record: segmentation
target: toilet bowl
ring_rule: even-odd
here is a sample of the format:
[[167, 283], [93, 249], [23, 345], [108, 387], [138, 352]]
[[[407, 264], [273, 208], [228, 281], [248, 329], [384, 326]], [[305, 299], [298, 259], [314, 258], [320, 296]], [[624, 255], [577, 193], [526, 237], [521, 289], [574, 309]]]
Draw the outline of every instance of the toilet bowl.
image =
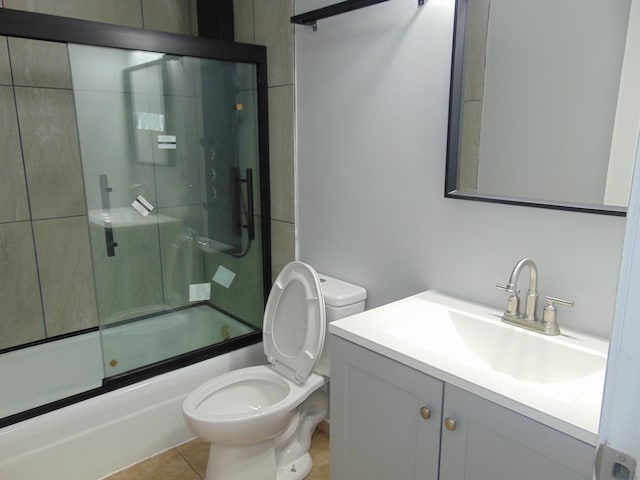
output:
[[213, 379], [205, 383], [192, 392], [184, 401], [183, 408], [191, 430], [203, 440], [209, 443], [231, 446], [243, 446], [262, 442], [274, 438], [289, 425], [297, 407], [313, 392], [325, 384], [324, 377], [313, 373], [305, 384], [297, 385], [286, 379], [269, 366], [262, 365], [237, 370]]
[[281, 272], [273, 286], [265, 309], [263, 339], [264, 348], [269, 364], [232, 371], [208, 381], [189, 394], [183, 403], [183, 412], [189, 428], [203, 440], [211, 444], [205, 480], [301, 480], [309, 473], [312, 463], [308, 452], [311, 436], [317, 424], [325, 417], [328, 407], [328, 397], [323, 387], [329, 374], [328, 353], [325, 343], [326, 323], [363, 310], [366, 292], [363, 288], [325, 276], [319, 276], [313, 268], [301, 262], [290, 262]]

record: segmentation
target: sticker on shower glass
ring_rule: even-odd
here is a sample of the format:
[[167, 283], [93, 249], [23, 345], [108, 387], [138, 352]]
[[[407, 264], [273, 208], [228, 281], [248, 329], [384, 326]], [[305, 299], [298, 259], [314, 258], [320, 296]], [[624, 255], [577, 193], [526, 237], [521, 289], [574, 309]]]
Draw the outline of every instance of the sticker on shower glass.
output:
[[132, 202], [131, 206], [143, 216], [148, 216], [154, 208], [145, 198], [140, 195]]
[[189, 284], [189, 302], [200, 301], [207, 301], [210, 299], [211, 287], [211, 283], [202, 283], [198, 284]]
[[157, 140], [158, 138], [158, 149], [177, 149], [177, 141], [175, 135], [158, 135]]
[[219, 266], [214, 275], [212, 281], [226, 288], [229, 288], [233, 281], [236, 275], [235, 273], [228, 269], [223, 266]]

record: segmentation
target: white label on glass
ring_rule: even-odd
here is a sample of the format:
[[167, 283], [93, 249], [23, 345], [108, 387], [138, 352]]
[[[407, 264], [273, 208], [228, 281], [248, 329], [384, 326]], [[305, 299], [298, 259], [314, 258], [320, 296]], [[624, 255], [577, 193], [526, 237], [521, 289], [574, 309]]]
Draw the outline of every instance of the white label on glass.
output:
[[206, 301], [210, 299], [211, 287], [211, 283], [202, 283], [198, 284], [189, 284], [189, 302], [200, 301]]
[[158, 135], [158, 149], [177, 149], [177, 141], [175, 135]]
[[233, 281], [236, 275], [235, 273], [228, 269], [223, 266], [219, 266], [214, 275], [212, 281], [226, 288], [229, 288]]

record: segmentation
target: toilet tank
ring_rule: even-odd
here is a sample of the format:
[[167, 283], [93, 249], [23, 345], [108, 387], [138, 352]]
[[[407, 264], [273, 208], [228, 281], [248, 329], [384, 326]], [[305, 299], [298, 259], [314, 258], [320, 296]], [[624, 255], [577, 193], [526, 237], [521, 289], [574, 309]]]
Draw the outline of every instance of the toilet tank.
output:
[[317, 373], [328, 377], [330, 375], [329, 358], [329, 340], [330, 336], [328, 323], [364, 311], [365, 302], [367, 294], [366, 290], [362, 287], [318, 273], [320, 280], [325, 303], [326, 319], [327, 324], [325, 340], [323, 350], [319, 361], [314, 370]]

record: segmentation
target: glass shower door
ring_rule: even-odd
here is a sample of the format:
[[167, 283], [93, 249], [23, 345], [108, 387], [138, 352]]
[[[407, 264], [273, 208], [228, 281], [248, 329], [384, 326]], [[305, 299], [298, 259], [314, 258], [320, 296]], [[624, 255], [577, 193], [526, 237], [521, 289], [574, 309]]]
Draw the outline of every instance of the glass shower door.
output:
[[259, 163], [256, 66], [202, 58], [69, 44], [70, 57], [90, 227], [90, 237], [106, 378], [114, 377], [173, 359], [255, 332], [261, 328], [264, 299], [260, 197], [260, 167]]

